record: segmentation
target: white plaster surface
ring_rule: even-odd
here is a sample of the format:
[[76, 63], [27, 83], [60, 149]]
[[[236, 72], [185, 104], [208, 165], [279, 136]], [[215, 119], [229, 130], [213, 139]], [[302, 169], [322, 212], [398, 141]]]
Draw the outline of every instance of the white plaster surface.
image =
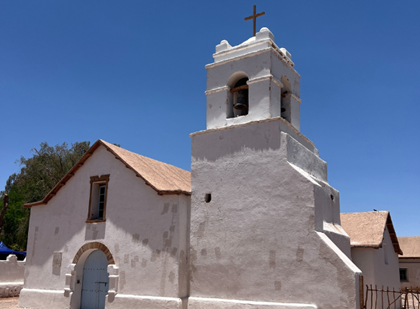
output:
[[108, 302], [106, 308], [147, 308], [166, 309], [173, 308], [182, 309], [182, 301], [180, 298], [160, 297], [137, 296], [135, 295], [117, 295], [114, 302]]
[[64, 297], [62, 290], [36, 289], [25, 289], [25, 288], [21, 290], [19, 298], [18, 308], [43, 309], [51, 308], [58, 309], [69, 309], [69, 303], [68, 298]]
[[[80, 302], [81, 286], [83, 275], [83, 261], [87, 257], [88, 251], [79, 259], [78, 265], [71, 265], [78, 250], [85, 244], [96, 241], [105, 244], [113, 255], [118, 272], [110, 276], [118, 276], [118, 282], [114, 283], [118, 295], [147, 295], [157, 297], [170, 297], [174, 298], [185, 297], [188, 292], [188, 246], [190, 197], [183, 195], [159, 195], [140, 178], [101, 146], [95, 152], [47, 205], [32, 207], [31, 212], [27, 253], [27, 266], [25, 272], [25, 287], [22, 291], [18, 306], [36, 308], [78, 308]], [[89, 203], [90, 177], [110, 174], [107, 197], [106, 222], [86, 223]], [[62, 252], [61, 268], [52, 268], [53, 252]], [[125, 308], [118, 296], [112, 300], [112, 308]]]
[[9, 282], [22, 282], [24, 277], [24, 273], [25, 265], [26, 261], [18, 261], [16, 255], [11, 254], [7, 256], [6, 260], [0, 260], [0, 283]]
[[0, 297], [11, 297], [18, 296], [23, 286], [24, 277], [25, 261], [18, 261], [16, 255], [10, 254], [12, 255], [7, 256], [6, 260], [0, 260]]
[[[281, 120], [266, 122], [256, 122], [241, 126], [203, 132], [192, 137], [191, 266], [191, 297], [197, 305], [188, 304], [194, 308], [231, 308], [222, 302], [215, 302], [209, 305], [201, 299], [220, 299], [253, 302], [312, 305], [322, 308], [358, 308], [358, 276], [362, 273], [338, 246], [350, 248], [349, 238], [342, 229], [334, 230], [341, 242], [339, 246], [333, 243], [335, 239], [324, 234], [324, 222], [340, 226], [338, 192], [329, 186], [322, 178], [326, 179], [326, 164], [315, 155], [301, 152], [305, 148], [280, 129]], [[211, 202], [206, 203], [203, 196], [210, 192], [212, 196]], [[245, 303], [237, 303], [233, 308], [246, 308]], [[335, 199], [332, 203], [331, 194]]]
[[221, 299], [209, 298], [203, 298], [189, 297], [189, 308], [194, 309], [210, 309], [214, 308], [229, 309], [242, 309], [247, 308], [251, 309], [256, 308], [284, 309], [304, 309], [319, 308], [315, 305], [311, 304], [285, 303], [267, 302], [248, 301], [234, 300]]
[[0, 298], [13, 297], [19, 296], [21, 290], [22, 290], [24, 282], [23, 281], [21, 282], [4, 282], [0, 283]]

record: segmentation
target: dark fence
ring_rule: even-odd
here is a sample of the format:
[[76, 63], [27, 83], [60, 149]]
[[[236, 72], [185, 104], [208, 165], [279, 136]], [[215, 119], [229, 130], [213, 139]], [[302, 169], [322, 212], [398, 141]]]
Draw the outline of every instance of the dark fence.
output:
[[375, 284], [374, 288], [371, 284], [370, 286], [366, 285], [366, 292], [364, 301], [364, 305], [363, 309], [420, 309], [420, 287], [414, 287], [406, 288], [402, 290], [395, 290], [394, 287], [391, 291], [388, 286], [386, 289], [382, 286], [382, 288], [378, 288]]

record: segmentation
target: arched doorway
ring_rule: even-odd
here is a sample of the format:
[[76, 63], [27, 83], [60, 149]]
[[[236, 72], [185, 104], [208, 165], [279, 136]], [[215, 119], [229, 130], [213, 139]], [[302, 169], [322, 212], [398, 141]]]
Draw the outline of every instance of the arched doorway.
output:
[[106, 255], [100, 250], [94, 250], [87, 258], [84, 264], [83, 273], [81, 303], [80, 309], [101, 309], [105, 308], [105, 298], [108, 292], [109, 286], [109, 276], [107, 271], [108, 263]]

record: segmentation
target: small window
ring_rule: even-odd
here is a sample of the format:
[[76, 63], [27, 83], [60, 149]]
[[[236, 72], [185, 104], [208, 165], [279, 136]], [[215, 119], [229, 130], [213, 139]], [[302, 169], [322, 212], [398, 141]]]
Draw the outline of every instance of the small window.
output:
[[400, 281], [403, 282], [408, 282], [407, 271], [407, 269], [405, 268], [401, 268], [399, 269], [400, 275]]
[[205, 202], [208, 203], [211, 201], [211, 193], [207, 193], [206, 195], [205, 193]]
[[100, 176], [92, 176], [90, 182], [91, 184], [90, 193], [89, 210], [88, 215], [87, 222], [105, 221], [106, 217], [106, 206], [108, 183], [109, 179], [109, 175], [104, 175]]
[[383, 243], [384, 260], [385, 265], [386, 265], [390, 264], [388, 262], [388, 251], [387, 244], [385, 243]]

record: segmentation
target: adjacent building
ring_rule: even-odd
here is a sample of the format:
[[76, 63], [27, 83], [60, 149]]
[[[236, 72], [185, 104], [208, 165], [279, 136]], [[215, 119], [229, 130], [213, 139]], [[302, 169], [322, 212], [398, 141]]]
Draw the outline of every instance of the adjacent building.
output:
[[[364, 286], [363, 290], [365, 295], [368, 288], [370, 297], [377, 294], [377, 290], [400, 291], [398, 254], [402, 253], [392, 222], [389, 211], [371, 211], [373, 212], [345, 213], [341, 213], [341, 225], [350, 237], [351, 247], [351, 256], [352, 260], [363, 273], [363, 278]], [[387, 304], [387, 298], [378, 297], [376, 300], [378, 308], [382, 308], [382, 300], [384, 300], [385, 309]], [[373, 289], [375, 294], [370, 294]]]
[[414, 237], [398, 237], [399, 243], [403, 252], [404, 253], [399, 255], [399, 261], [401, 288], [403, 290], [406, 288], [413, 288], [420, 289], [420, 236], [416, 236]]

